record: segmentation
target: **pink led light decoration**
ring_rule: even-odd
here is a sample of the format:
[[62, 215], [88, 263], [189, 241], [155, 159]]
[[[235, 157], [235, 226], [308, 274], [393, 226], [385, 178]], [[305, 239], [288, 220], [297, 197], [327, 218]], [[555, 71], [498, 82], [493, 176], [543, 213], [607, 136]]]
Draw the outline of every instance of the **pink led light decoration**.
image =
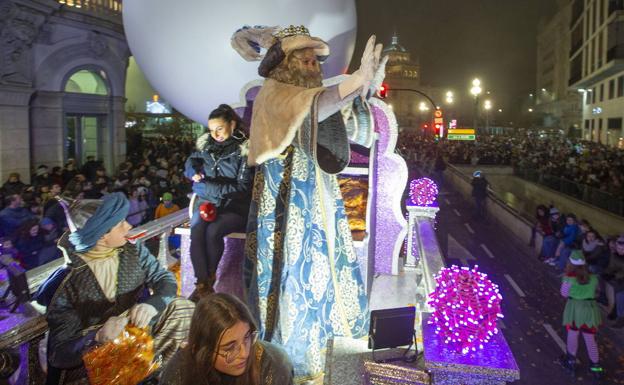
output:
[[414, 205], [421, 206], [429, 206], [433, 205], [437, 198], [438, 192], [438, 188], [435, 182], [428, 178], [421, 178], [410, 181], [410, 185], [410, 191], [409, 189], [410, 200]]
[[436, 325], [436, 333], [446, 344], [450, 344], [458, 352], [465, 354], [478, 349], [483, 349], [485, 344], [498, 332], [497, 323], [497, 318], [503, 318], [500, 306], [502, 298], [497, 285], [491, 282], [486, 274], [479, 272], [476, 265], [471, 269], [454, 265], [448, 268], [443, 268], [435, 278], [436, 282], [436, 289], [430, 295], [430, 299], [428, 303], [434, 310], [428, 323]]

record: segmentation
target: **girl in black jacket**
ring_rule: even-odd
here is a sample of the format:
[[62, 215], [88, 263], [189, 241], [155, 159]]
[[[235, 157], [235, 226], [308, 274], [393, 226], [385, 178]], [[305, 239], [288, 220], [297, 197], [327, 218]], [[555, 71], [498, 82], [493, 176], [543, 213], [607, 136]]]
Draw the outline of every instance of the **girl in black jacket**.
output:
[[[229, 105], [222, 104], [209, 115], [208, 126], [209, 132], [199, 137], [197, 141], [197, 150], [186, 161], [185, 176], [193, 181], [193, 191], [196, 195], [193, 216], [191, 220], [191, 257], [197, 282], [195, 291], [190, 298], [196, 300], [213, 291], [217, 268], [224, 250], [224, 236], [233, 232], [244, 231], [249, 210], [253, 177], [253, 170], [247, 166], [247, 139], [242, 128], [243, 122]], [[211, 202], [217, 209], [217, 216], [213, 221], [209, 222], [202, 219], [199, 214], [199, 206], [205, 202]]]

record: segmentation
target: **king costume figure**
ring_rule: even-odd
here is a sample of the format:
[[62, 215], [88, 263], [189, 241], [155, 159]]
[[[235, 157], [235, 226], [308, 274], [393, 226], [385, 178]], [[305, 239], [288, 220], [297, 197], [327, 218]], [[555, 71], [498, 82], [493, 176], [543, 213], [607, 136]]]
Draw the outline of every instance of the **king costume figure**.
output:
[[[343, 75], [338, 84], [324, 87], [320, 64], [331, 53], [328, 44], [319, 38], [310, 36], [307, 28], [291, 26], [282, 30], [266, 27], [246, 27], [236, 32], [232, 38], [232, 45], [246, 60], [261, 60], [258, 73], [266, 79], [254, 101], [250, 135], [249, 165], [257, 166], [247, 233], [245, 276], [250, 304], [257, 315], [263, 339], [283, 346], [294, 364], [296, 381], [315, 381], [322, 377], [326, 344], [333, 336], [362, 337], [368, 333], [368, 303], [336, 174], [348, 166], [350, 159], [350, 141], [370, 148], [374, 136], [373, 120], [366, 100], [377, 90], [384, 76], [385, 60], [380, 63], [381, 45], [375, 46], [375, 36], [369, 39], [362, 57], [360, 68], [351, 75]], [[267, 48], [265, 56], [260, 55], [260, 47]]]
[[69, 203], [61, 200], [71, 232], [66, 232], [59, 241], [59, 246], [64, 254], [68, 265], [57, 272], [44, 284], [43, 290], [52, 293], [47, 309], [46, 316], [49, 327], [48, 360], [52, 367], [66, 370], [66, 380], [71, 382], [72, 378], [86, 381], [82, 358], [84, 353], [94, 347], [117, 338], [128, 323], [141, 328], [147, 327], [154, 339], [154, 354], [165, 362], [171, 357], [187, 337], [194, 304], [186, 299], [176, 298], [177, 284], [173, 274], [162, 267], [157, 260], [144, 246], [127, 244], [126, 236], [131, 227], [126, 221], [130, 203], [122, 193], [112, 193], [99, 200], [80, 200]]

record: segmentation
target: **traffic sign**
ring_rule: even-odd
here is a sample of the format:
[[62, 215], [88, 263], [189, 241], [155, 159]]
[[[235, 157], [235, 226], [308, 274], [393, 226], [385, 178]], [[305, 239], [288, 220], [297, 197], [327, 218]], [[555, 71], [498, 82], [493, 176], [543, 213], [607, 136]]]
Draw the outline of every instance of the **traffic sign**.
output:
[[476, 138], [477, 137], [473, 134], [450, 134], [449, 132], [447, 139], [450, 140], [459, 140], [474, 141]]
[[449, 130], [449, 134], [460, 134], [475, 135], [475, 130], [473, 129], [469, 129], [463, 128], [465, 129], [451, 129]]

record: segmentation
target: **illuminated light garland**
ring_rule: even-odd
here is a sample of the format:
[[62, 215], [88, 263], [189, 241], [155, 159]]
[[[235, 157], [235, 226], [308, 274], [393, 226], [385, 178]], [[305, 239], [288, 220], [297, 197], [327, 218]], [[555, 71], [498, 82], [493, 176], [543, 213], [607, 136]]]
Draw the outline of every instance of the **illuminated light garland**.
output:
[[430, 206], [434, 204], [437, 198], [438, 192], [438, 188], [435, 182], [428, 178], [421, 178], [410, 181], [410, 188], [409, 192], [410, 200], [414, 205], [421, 206]]
[[487, 275], [478, 271], [477, 264], [471, 269], [454, 265], [448, 268], [443, 268], [435, 278], [436, 282], [436, 289], [430, 295], [428, 304], [435, 309], [428, 323], [436, 326], [435, 332], [446, 344], [450, 344], [458, 352], [465, 354], [478, 349], [483, 349], [485, 344], [499, 331], [497, 327], [497, 318], [503, 318], [500, 306], [502, 298], [498, 286], [489, 280]]

